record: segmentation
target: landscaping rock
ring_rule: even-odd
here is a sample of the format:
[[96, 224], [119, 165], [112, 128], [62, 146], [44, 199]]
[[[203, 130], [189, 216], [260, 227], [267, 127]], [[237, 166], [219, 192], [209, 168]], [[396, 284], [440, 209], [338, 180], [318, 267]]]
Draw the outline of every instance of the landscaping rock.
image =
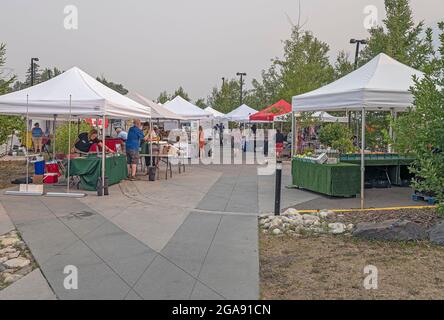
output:
[[328, 226], [330, 234], [331, 233], [336, 235], [345, 233], [347, 229], [346, 225], [342, 223], [330, 223]]
[[16, 251], [17, 250], [12, 247], [8, 247], [0, 250], [0, 255], [3, 255], [16, 252]]
[[282, 234], [282, 231], [279, 229], [275, 229], [272, 231], [273, 235], [278, 235]]
[[4, 282], [7, 283], [11, 283], [15, 282], [23, 277], [24, 276], [13, 274], [5, 273], [4, 276]]
[[430, 229], [429, 234], [430, 241], [435, 244], [438, 245], [444, 246], [444, 221], [442, 221]]
[[319, 217], [323, 219], [325, 219], [332, 215], [334, 215], [334, 212], [327, 210], [321, 210], [323, 211], [319, 212]]
[[1, 242], [3, 246], [9, 246], [14, 245], [20, 241], [19, 239], [15, 238], [4, 238], [6, 239], [2, 239]]
[[353, 233], [353, 236], [369, 240], [401, 241], [425, 240], [428, 236], [425, 228], [413, 222], [404, 220], [389, 220], [381, 223], [359, 223]]
[[20, 256], [20, 252], [16, 251], [18, 252], [10, 253], [8, 256], [8, 258], [11, 259], [18, 258]]
[[299, 212], [298, 211], [298, 210], [291, 208], [287, 210], [281, 215], [286, 216], [300, 216]]
[[7, 261], [4, 263], [3, 263], [6, 267], [11, 268], [22, 268], [30, 264], [30, 260], [23, 258], [16, 258]]

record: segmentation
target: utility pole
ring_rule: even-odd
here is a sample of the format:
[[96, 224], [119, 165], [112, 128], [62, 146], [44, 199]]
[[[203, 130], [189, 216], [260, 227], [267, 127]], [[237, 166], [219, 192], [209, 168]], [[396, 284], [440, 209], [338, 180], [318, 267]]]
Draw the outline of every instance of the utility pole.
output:
[[239, 72], [235, 75], [240, 76], [240, 105], [243, 105], [243, 77], [247, 76], [247, 74], [245, 73], [241, 73]]
[[31, 58], [31, 86], [35, 85], [34, 84], [35, 72], [35, 63], [33, 62], [37, 61], [38, 63], [39, 59], [40, 58]]

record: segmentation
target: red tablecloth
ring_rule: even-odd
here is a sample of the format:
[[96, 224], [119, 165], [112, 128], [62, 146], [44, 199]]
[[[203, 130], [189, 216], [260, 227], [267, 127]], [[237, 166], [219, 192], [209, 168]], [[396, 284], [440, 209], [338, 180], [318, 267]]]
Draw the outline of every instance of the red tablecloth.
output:
[[[106, 139], [105, 141], [105, 145], [109, 148], [115, 152], [117, 151], [116, 145], [120, 145], [119, 144], [123, 146], [123, 140], [119, 139]], [[92, 145], [89, 151], [92, 152], [97, 152], [97, 145], [95, 144], [93, 145]]]

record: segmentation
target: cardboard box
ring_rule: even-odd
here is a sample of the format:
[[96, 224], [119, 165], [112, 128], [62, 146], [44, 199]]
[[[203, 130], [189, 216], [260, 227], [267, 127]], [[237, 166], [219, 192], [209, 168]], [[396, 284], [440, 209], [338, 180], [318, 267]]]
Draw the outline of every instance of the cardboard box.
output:
[[45, 175], [34, 175], [33, 178], [33, 184], [43, 184], [44, 176]]

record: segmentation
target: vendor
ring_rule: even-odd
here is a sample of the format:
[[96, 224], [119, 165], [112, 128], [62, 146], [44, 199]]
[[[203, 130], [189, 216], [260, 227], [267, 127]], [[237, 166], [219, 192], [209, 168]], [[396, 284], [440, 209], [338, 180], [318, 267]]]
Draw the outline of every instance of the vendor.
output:
[[[144, 142], [148, 142], [145, 146], [145, 154], [149, 153], [150, 155], [151, 151], [150, 149], [149, 151], [149, 142], [155, 142], [159, 141], [159, 137], [154, 129], [151, 129], [150, 123], [146, 122], [143, 126], [144, 140]], [[147, 157], [146, 155], [145, 160], [145, 164], [147, 168], [155, 165], [154, 160], [152, 157]], [[156, 146], [155, 148], [154, 146], [151, 148], [154, 154], [159, 152], [159, 148]], [[152, 162], [153, 159], [153, 164]]]
[[[97, 130], [93, 129], [88, 133], [89, 132], [84, 132], [79, 135], [74, 145], [74, 152], [79, 153], [89, 153], [90, 149], [92, 145], [96, 144], [101, 148], [103, 147], [103, 143], [98, 139], [98, 134]], [[107, 152], [113, 153], [113, 150], [106, 146], [105, 147]]]
[[41, 128], [40, 127], [39, 123], [35, 123], [34, 127], [32, 130], [32, 140], [34, 148], [34, 152], [38, 153], [43, 151], [43, 132]]

